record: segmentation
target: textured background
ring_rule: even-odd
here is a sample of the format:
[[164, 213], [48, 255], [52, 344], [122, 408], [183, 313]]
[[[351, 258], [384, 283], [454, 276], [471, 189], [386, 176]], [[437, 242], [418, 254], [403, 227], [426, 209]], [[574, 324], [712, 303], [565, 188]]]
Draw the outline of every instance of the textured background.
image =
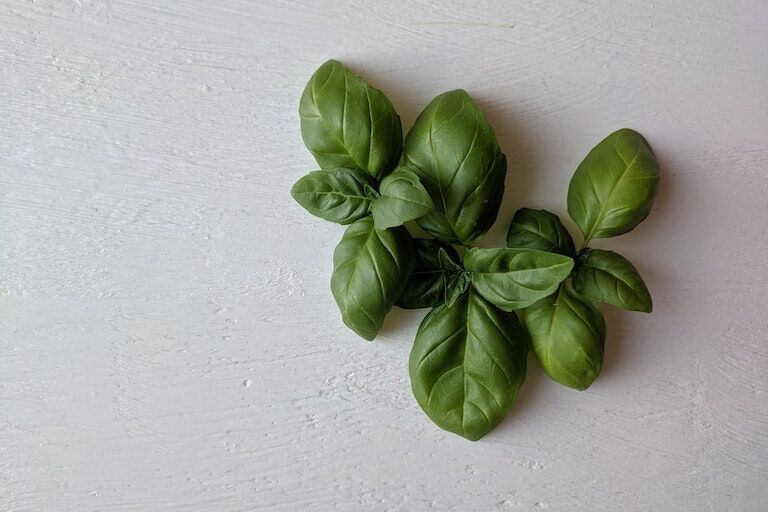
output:
[[[479, 510], [763, 512], [768, 509], [768, 229], [768, 4], [761, 0], [526, 2], [292, 2], [113, 0], [51, 1], [4, 0], [0, 8], [0, 328], [0, 511], [112, 511]], [[488, 244], [498, 243], [516, 207], [544, 207], [564, 215], [567, 180], [588, 149], [613, 130], [626, 125], [645, 133], [663, 164], [662, 187], [650, 218], [632, 233], [595, 244], [623, 252], [642, 271], [655, 300], [652, 316], [606, 308], [608, 336], [605, 370], [592, 388], [580, 393], [553, 384], [533, 364], [517, 407], [498, 429], [476, 444], [443, 432], [430, 423], [411, 397], [406, 369], [410, 341], [424, 312], [393, 311], [377, 341], [364, 343], [342, 325], [329, 290], [332, 251], [343, 229], [309, 216], [289, 199], [290, 185], [315, 164], [301, 143], [297, 107], [304, 84], [317, 66], [330, 57], [339, 58], [390, 95], [407, 128], [431, 97], [450, 88], [465, 87], [485, 109], [509, 158], [506, 200]]]

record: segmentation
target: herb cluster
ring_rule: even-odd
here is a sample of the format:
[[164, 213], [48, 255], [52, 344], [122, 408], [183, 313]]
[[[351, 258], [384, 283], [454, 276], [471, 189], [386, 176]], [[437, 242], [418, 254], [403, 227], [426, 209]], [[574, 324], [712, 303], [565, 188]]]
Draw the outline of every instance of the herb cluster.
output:
[[[315, 216], [348, 226], [334, 253], [331, 289], [345, 324], [365, 339], [374, 339], [392, 305], [410, 309], [431, 308], [416, 333], [409, 361], [412, 390], [419, 405], [439, 427], [476, 441], [494, 428], [510, 411], [525, 377], [528, 349], [532, 349], [549, 377], [571, 388], [586, 389], [601, 371], [606, 325], [597, 304], [603, 302], [634, 311], [651, 312], [651, 297], [642, 279], [630, 262], [613, 252], [586, 247], [590, 240], [628, 233], [649, 214], [659, 179], [659, 167], [649, 146], [640, 134], [626, 128], [613, 133], [592, 149], [573, 175], [567, 197], [568, 213], [583, 233], [584, 243], [579, 251], [558, 217], [548, 211], [523, 208], [514, 213], [505, 248], [480, 248], [472, 246], [495, 222], [503, 194], [507, 162], [489, 122], [465, 90], [448, 91], [431, 100], [404, 138], [400, 119], [388, 97], [333, 59], [322, 65], [309, 80], [300, 102], [302, 137], [321, 169], [303, 176], [290, 191], [297, 202]], [[404, 224], [413, 221], [432, 238], [413, 238]], [[454, 246], [462, 247], [463, 259]]]

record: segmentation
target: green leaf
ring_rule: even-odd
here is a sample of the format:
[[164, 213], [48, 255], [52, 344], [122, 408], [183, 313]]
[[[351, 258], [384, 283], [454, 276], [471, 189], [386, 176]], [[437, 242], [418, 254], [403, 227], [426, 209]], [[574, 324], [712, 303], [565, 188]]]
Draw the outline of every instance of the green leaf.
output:
[[579, 253], [578, 260], [579, 264], [573, 278], [573, 288], [584, 297], [596, 301], [605, 302], [630, 311], [652, 312], [652, 300], [645, 284], [635, 267], [625, 258], [614, 252], [596, 249], [585, 249]]
[[499, 248], [488, 249], [470, 248], [466, 253], [464, 259], [464, 267], [471, 272], [472, 285], [488, 300], [506, 312], [526, 307], [554, 292], [562, 281], [567, 278], [573, 268], [574, 262], [570, 257], [536, 250]]
[[380, 329], [386, 314], [402, 292], [411, 270], [413, 262], [413, 250], [410, 236], [405, 228], [401, 227], [384, 230], [375, 230], [372, 217], [366, 216], [350, 225], [346, 230], [334, 253], [334, 268], [331, 280], [332, 293], [340, 309], [344, 323], [365, 339], [372, 340]]
[[467, 272], [461, 272], [452, 275], [445, 289], [445, 304], [450, 307], [466, 292], [471, 283], [471, 275]]
[[545, 210], [538, 210], [526, 208], [521, 208], [515, 213], [507, 235], [507, 246], [511, 248], [532, 249], [556, 253], [572, 257], [576, 254], [573, 241], [567, 230], [556, 215]]
[[418, 403], [428, 416], [440, 427], [471, 440], [477, 440], [493, 429], [507, 414], [514, 404], [519, 389], [525, 378], [528, 338], [516, 316], [499, 310], [470, 288], [450, 306], [444, 304], [430, 311], [420, 325], [410, 354], [409, 369], [412, 389]]
[[455, 275], [464, 271], [458, 263], [459, 257], [455, 249], [449, 245], [430, 239], [414, 239], [414, 268], [409, 277], [404, 291], [395, 304], [401, 308], [410, 309], [428, 308], [438, 306], [444, 302], [448, 285], [452, 283]]
[[568, 192], [568, 213], [580, 228], [585, 238], [585, 246], [591, 239], [616, 236], [628, 232], [646, 218], [650, 211], [659, 183], [659, 167], [651, 149], [643, 137], [638, 133], [629, 129], [621, 129], [611, 134], [592, 149], [576, 170], [571, 180]]
[[422, 216], [433, 210], [434, 206], [431, 198], [421, 183], [418, 176], [404, 167], [400, 167], [383, 179], [379, 188], [380, 196], [371, 204], [371, 210], [377, 230], [398, 226]]
[[343, 167], [360, 169], [379, 180], [397, 164], [402, 148], [402, 129], [400, 120], [393, 106], [384, 94], [335, 60], [329, 60], [315, 72], [306, 87], [300, 101], [301, 130], [304, 143], [313, 154], [321, 168]]
[[588, 388], [598, 375], [602, 367], [605, 335], [605, 323], [601, 312], [593, 305], [578, 295], [568, 284], [563, 283], [558, 292], [539, 301], [524, 310], [522, 319], [532, 339], [532, 347], [544, 370], [552, 379], [564, 385], [580, 390]]
[[372, 199], [369, 194], [368, 190], [374, 182], [367, 174], [360, 170], [344, 168], [335, 168], [327, 170], [314, 171], [303, 177], [292, 187], [291, 195], [299, 204], [312, 214], [323, 219], [345, 225], [353, 222], [369, 214], [369, 210]]
[[484, 234], [491, 226], [496, 218], [503, 193], [506, 170], [506, 160], [500, 149], [493, 129], [469, 95], [462, 89], [438, 95], [422, 112], [406, 137], [403, 154], [404, 164], [419, 176], [434, 202], [435, 210], [416, 220], [418, 224], [435, 238], [451, 243], [470, 244]]

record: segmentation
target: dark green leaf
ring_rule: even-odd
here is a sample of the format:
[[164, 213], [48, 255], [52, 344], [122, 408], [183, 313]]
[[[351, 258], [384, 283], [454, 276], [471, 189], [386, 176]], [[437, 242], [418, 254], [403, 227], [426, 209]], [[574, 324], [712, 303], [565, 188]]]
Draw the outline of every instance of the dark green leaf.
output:
[[403, 155], [405, 164], [420, 177], [435, 204], [435, 210], [416, 220], [418, 224], [434, 237], [447, 242], [468, 245], [484, 234], [495, 220], [503, 193], [506, 168], [506, 160], [500, 149], [493, 129], [469, 95], [463, 89], [442, 94], [434, 99], [419, 116], [406, 138]]
[[499, 248], [488, 249], [471, 248], [466, 253], [464, 259], [464, 267], [471, 272], [472, 284], [486, 299], [505, 311], [511, 311], [523, 308], [554, 292], [562, 281], [567, 278], [575, 263], [570, 257], [536, 250]]
[[525, 378], [528, 337], [515, 315], [501, 311], [481, 297], [470, 286], [467, 292], [461, 295], [452, 306], [442, 305], [435, 308], [424, 318], [418, 330], [409, 360], [409, 370], [412, 388], [417, 401], [429, 417], [440, 427], [471, 440], [477, 440], [493, 429], [507, 414], [514, 404], [519, 389]]
[[345, 232], [334, 253], [334, 269], [331, 280], [331, 288], [335, 299], [340, 309], [344, 323], [365, 339], [371, 340], [376, 336], [388, 311], [402, 292], [413, 265], [413, 250], [410, 236], [405, 228], [401, 227], [384, 230], [375, 230], [371, 216], [367, 216], [350, 225]]
[[317, 69], [306, 86], [300, 102], [300, 111], [302, 136], [307, 147], [313, 154], [321, 168], [347, 167], [360, 169], [379, 180], [397, 164], [402, 148], [402, 130], [400, 120], [393, 106], [383, 93], [336, 61], [330, 60]]
[[605, 323], [601, 312], [593, 305], [579, 296], [568, 284], [564, 283], [558, 292], [539, 301], [524, 310], [523, 315], [524, 323], [531, 337], [533, 349], [546, 373], [554, 380], [564, 385], [581, 390], [588, 388], [598, 375], [602, 367], [605, 335]]
[[313, 215], [334, 222], [347, 225], [369, 214], [369, 209], [372, 199], [367, 191], [374, 182], [365, 172], [355, 169], [335, 168], [327, 170], [313, 171], [299, 180], [292, 188], [291, 195], [297, 202]]
[[575, 253], [575, 248], [571, 236], [556, 215], [545, 210], [538, 210], [526, 208], [521, 208], [515, 213], [507, 235], [507, 246], [511, 248], [542, 250], [573, 257]]
[[462, 267], [458, 265], [459, 257], [455, 249], [449, 245], [430, 239], [414, 239], [414, 268], [408, 280], [404, 291], [395, 304], [401, 308], [414, 309], [433, 307], [443, 303], [445, 299], [446, 288], [452, 282], [453, 276], [463, 271]]
[[400, 167], [383, 179], [379, 188], [380, 196], [372, 204], [371, 211], [377, 229], [399, 226], [408, 221], [413, 220], [426, 214], [433, 210], [434, 206], [431, 198], [421, 183], [418, 176], [404, 167]]
[[573, 288], [584, 297], [596, 301], [605, 302], [627, 310], [647, 312], [652, 311], [652, 300], [645, 284], [635, 267], [625, 258], [614, 252], [596, 249], [586, 249], [581, 251], [578, 258], [579, 264], [573, 278]]
[[568, 213], [584, 234], [586, 244], [590, 239], [616, 236], [628, 232], [646, 218], [650, 211], [659, 181], [659, 167], [651, 149], [643, 137], [637, 132], [627, 129], [621, 129], [611, 134], [592, 149], [576, 170], [571, 180], [568, 192]]

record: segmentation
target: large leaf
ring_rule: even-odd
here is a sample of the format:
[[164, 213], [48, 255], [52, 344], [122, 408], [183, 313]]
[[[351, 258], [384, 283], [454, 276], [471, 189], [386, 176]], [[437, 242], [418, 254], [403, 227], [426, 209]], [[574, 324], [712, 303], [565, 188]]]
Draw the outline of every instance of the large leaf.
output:
[[406, 168], [401, 167], [385, 177], [382, 181], [379, 190], [380, 196], [372, 204], [371, 211], [377, 229], [383, 229], [402, 225], [406, 222], [416, 219], [432, 211], [434, 207], [433, 201], [420, 181], [418, 176]]
[[349, 224], [368, 214], [371, 202], [374, 198], [370, 196], [366, 189], [374, 186], [375, 182], [364, 172], [356, 169], [340, 168], [326, 170], [314, 171], [301, 178], [292, 188], [291, 195], [298, 203], [315, 216], [344, 225]]
[[399, 307], [407, 309], [413, 309], [433, 307], [440, 305], [445, 301], [445, 297], [453, 288], [452, 284], [457, 280], [459, 275], [463, 270], [458, 263], [459, 257], [455, 249], [449, 245], [432, 239], [414, 239], [414, 268], [409, 277], [404, 291], [395, 303]]
[[409, 359], [409, 367], [412, 389], [418, 403], [430, 418], [440, 427], [471, 440], [477, 440], [494, 428], [507, 414], [513, 405], [519, 389], [525, 378], [528, 339], [515, 314], [501, 312], [470, 287], [468, 291], [458, 298], [452, 306], [442, 305], [435, 308], [424, 318], [418, 330]]
[[570, 257], [536, 250], [499, 248], [487, 249], [471, 248], [465, 253], [464, 266], [471, 274], [472, 285], [487, 299], [503, 310], [510, 311], [526, 307], [554, 292], [562, 281], [567, 278], [573, 268], [574, 262]]
[[350, 71], [337, 61], [329, 60], [316, 70], [306, 87], [300, 101], [301, 132], [305, 144], [323, 169], [339, 167], [362, 169], [376, 179], [380, 179], [396, 165], [402, 149], [402, 129], [400, 120], [389, 100], [381, 91], [372, 87], [363, 79]]
[[507, 246], [511, 248], [532, 249], [552, 252], [574, 257], [575, 251], [573, 240], [565, 227], [561, 222], [558, 216], [545, 210], [538, 210], [526, 208], [521, 208], [515, 213], [507, 235]]
[[596, 249], [586, 249], [580, 252], [578, 259], [579, 265], [573, 277], [573, 286], [583, 297], [596, 301], [608, 303], [627, 310], [647, 312], [652, 311], [652, 300], [645, 284], [635, 267], [625, 258], [614, 252]]
[[593, 238], [610, 237], [628, 232], [646, 218], [650, 211], [659, 181], [659, 167], [650, 147], [640, 134], [629, 129], [621, 129], [611, 134], [592, 149], [576, 170], [571, 180], [568, 192], [568, 213], [580, 228], [587, 242]]
[[506, 160], [500, 149], [493, 129], [469, 95], [463, 89], [442, 94], [434, 99], [419, 116], [406, 138], [403, 155], [405, 165], [419, 176], [435, 204], [435, 209], [417, 220], [418, 224], [434, 237], [447, 242], [468, 245], [484, 234], [495, 220], [503, 193], [506, 168]]
[[375, 230], [372, 217], [367, 216], [350, 225], [345, 232], [334, 253], [334, 269], [331, 280], [332, 293], [340, 309], [344, 323], [365, 339], [372, 340], [380, 329], [386, 314], [402, 292], [412, 267], [413, 259], [413, 250], [410, 236], [405, 228], [401, 227], [384, 230]]
[[531, 337], [533, 349], [545, 372], [554, 380], [564, 385], [581, 390], [588, 388], [598, 375], [602, 367], [605, 336], [605, 323], [601, 312], [593, 305], [579, 296], [568, 284], [564, 283], [556, 293], [537, 302], [524, 310], [523, 315], [524, 323]]

